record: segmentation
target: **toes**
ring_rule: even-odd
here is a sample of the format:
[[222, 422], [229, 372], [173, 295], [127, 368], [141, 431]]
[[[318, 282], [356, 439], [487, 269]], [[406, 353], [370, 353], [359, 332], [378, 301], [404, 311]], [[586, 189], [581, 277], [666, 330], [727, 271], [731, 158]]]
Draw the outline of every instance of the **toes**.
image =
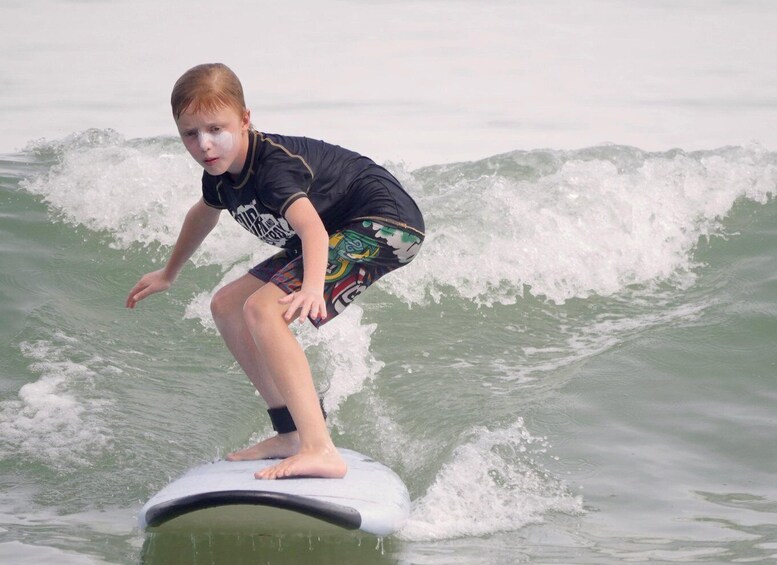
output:
[[268, 467], [257, 472], [254, 475], [256, 479], [273, 480], [290, 476], [289, 465], [287, 461], [284, 461], [275, 465]]
[[277, 474], [275, 466], [261, 470], [255, 473], [254, 475], [256, 479], [268, 480], [272, 480], [277, 478]]

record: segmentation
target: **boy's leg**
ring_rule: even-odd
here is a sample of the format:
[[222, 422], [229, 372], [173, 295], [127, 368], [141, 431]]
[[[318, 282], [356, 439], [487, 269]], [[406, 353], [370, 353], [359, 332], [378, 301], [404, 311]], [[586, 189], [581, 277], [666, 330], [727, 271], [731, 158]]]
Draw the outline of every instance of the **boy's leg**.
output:
[[[243, 315], [263, 365], [263, 374], [272, 376], [276, 390], [288, 408], [299, 431], [299, 453], [256, 475], [260, 478], [274, 478], [302, 475], [333, 477], [345, 475], [346, 467], [332, 443], [319, 406], [307, 358], [283, 317], [286, 307], [278, 302], [281, 298], [300, 289], [303, 276], [301, 255], [282, 252], [250, 270], [256, 278], [270, 282], [257, 290], [246, 300]], [[316, 327], [333, 319], [371, 284], [387, 273], [411, 261], [420, 247], [424, 237], [372, 221], [359, 221], [330, 236], [329, 260], [325, 288], [328, 316], [325, 320], [310, 320]], [[241, 458], [258, 459], [255, 450]], [[266, 443], [254, 447], [266, 454]]]
[[243, 308], [247, 299], [255, 292], [265, 284], [254, 276], [247, 274], [220, 289], [214, 296], [211, 303], [211, 310], [215, 324], [230, 351], [255, 387], [267, 402], [269, 407], [283, 406], [283, 398], [278, 392], [264, 367], [243, 317]]
[[267, 370], [274, 380], [276, 390], [280, 393], [294, 420], [299, 434], [299, 452], [276, 465], [258, 472], [256, 477], [269, 479], [296, 476], [308, 476], [338, 478], [345, 475], [347, 467], [332, 441], [320, 408], [318, 396], [314, 386], [310, 368], [304, 352], [283, 316], [287, 307], [279, 302], [287, 293], [271, 282], [263, 286], [251, 295], [245, 303], [244, 312], [245, 321]]
[[[277, 389], [246, 325], [243, 313], [244, 304], [248, 298], [266, 283], [252, 275], [247, 274], [220, 289], [213, 298], [211, 305], [212, 315], [217, 327], [229, 350], [267, 404], [270, 409], [286, 405], [283, 397]], [[228, 454], [226, 458], [230, 460], [260, 459], [280, 457], [287, 457], [296, 453], [299, 448], [298, 433], [292, 432], [276, 435], [247, 448]]]

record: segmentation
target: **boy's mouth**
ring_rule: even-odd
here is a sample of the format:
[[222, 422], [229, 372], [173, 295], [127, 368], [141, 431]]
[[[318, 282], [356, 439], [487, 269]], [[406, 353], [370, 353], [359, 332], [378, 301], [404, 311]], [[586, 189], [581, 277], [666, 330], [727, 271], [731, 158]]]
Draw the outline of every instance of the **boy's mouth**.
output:
[[218, 157], [214, 157], [203, 160], [205, 161], [202, 162], [207, 165], [211, 165], [218, 161]]

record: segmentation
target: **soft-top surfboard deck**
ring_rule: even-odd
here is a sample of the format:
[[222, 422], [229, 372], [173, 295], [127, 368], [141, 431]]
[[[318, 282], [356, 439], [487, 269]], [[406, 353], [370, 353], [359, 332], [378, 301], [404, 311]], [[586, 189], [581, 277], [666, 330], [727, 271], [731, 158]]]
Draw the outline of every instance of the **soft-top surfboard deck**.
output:
[[195, 467], [153, 496], [143, 507], [138, 517], [140, 528], [155, 531], [194, 531], [199, 530], [277, 534], [312, 534], [319, 535], [357, 531], [383, 536], [390, 534], [401, 528], [408, 518], [410, 507], [408, 491], [401, 479], [388, 467], [358, 452], [340, 448], [340, 452], [348, 464], [348, 473], [341, 479], [296, 478], [275, 480], [258, 480], [253, 477], [255, 472], [278, 461], [276, 460], [244, 461], [234, 462], [220, 461]]

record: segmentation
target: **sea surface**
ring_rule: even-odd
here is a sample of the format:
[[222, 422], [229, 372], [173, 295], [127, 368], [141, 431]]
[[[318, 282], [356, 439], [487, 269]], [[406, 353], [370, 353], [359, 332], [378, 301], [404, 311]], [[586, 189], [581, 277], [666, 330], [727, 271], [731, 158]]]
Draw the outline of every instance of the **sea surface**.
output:
[[[4, 3], [1, 28], [0, 159], [0, 562], [12, 564], [497, 563], [777, 563], [777, 74], [773, 62], [777, 6], [770, 2], [475, 2], [461, 1], [230, 3], [214, 8], [203, 2], [36, 1]], [[295, 327], [324, 398], [334, 442], [384, 461], [406, 481], [413, 504], [409, 522], [390, 538], [145, 534], [136, 528], [136, 513], [151, 495], [192, 466], [213, 460], [272, 432], [263, 405], [220, 341], [209, 314], [210, 296], [272, 251], [225, 216], [168, 293], [149, 298], [131, 312], [122, 303], [139, 276], [164, 264], [186, 211], [199, 196], [200, 172], [176, 136], [166, 103], [173, 80], [193, 63], [217, 59], [232, 64], [243, 77], [257, 129], [322, 137], [373, 156], [400, 179], [425, 212], [428, 234], [422, 252], [409, 266], [389, 275], [325, 328]]]

